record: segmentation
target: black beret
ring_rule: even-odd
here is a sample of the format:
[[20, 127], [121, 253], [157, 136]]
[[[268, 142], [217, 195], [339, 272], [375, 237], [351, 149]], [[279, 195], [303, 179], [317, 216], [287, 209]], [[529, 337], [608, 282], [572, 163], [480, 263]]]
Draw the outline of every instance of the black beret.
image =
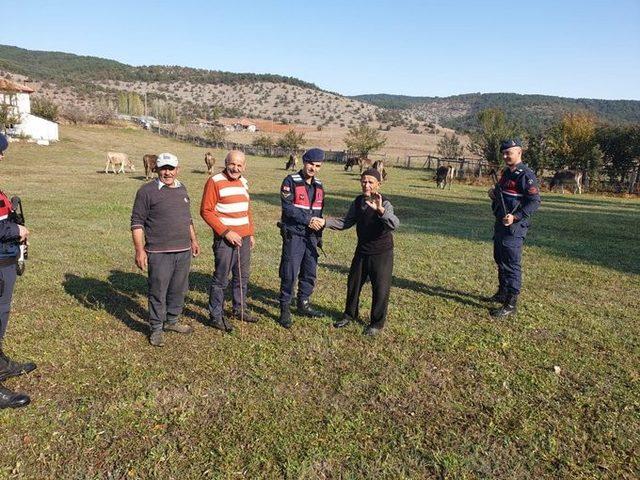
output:
[[501, 152], [507, 149], [514, 147], [522, 147], [522, 141], [518, 138], [514, 138], [512, 139], [507, 139], [502, 141], [500, 146], [500, 150]]
[[375, 178], [380, 182], [382, 181], [380, 172], [374, 168], [370, 168], [366, 170], [361, 174], [361, 177], [365, 176], [371, 176]]
[[324, 160], [325, 154], [323, 150], [319, 148], [313, 148], [306, 151], [303, 155], [302, 159], [304, 163], [319, 163]]

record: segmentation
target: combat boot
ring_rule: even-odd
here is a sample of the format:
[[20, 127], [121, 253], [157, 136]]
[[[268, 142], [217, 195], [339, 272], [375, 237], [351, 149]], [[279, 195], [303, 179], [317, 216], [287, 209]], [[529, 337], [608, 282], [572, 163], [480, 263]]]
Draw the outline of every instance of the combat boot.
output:
[[492, 309], [490, 312], [491, 316], [495, 318], [501, 318], [513, 315], [517, 312], [517, 295], [508, 295], [505, 301], [502, 306], [496, 309]]
[[210, 317], [211, 325], [215, 328], [227, 333], [233, 332], [233, 326], [229, 320], [224, 317], [224, 315], [217, 318]]
[[309, 300], [298, 300], [297, 305], [297, 313], [308, 317], [317, 318], [324, 317], [324, 314], [322, 312], [315, 310], [311, 308]]
[[286, 305], [281, 305], [280, 310], [280, 316], [278, 322], [281, 326], [287, 329], [291, 328], [293, 324], [291, 317], [290, 308], [288, 304]]
[[12, 391], [0, 384], [0, 409], [9, 408], [17, 408], [25, 406], [30, 403], [30, 398], [28, 395]]
[[487, 298], [487, 301], [499, 303], [504, 304], [507, 299], [507, 294], [504, 290], [500, 289], [498, 289], [498, 291], [492, 296]]
[[345, 314], [344, 314], [342, 318], [339, 320], [335, 321], [333, 325], [335, 329], [336, 328], [343, 328], [347, 326], [352, 320], [352, 319], [349, 315]]
[[0, 382], [1, 382], [9, 378], [17, 376], [28, 373], [36, 369], [35, 363], [31, 362], [22, 363], [16, 362], [7, 357], [1, 348], [0, 351]]

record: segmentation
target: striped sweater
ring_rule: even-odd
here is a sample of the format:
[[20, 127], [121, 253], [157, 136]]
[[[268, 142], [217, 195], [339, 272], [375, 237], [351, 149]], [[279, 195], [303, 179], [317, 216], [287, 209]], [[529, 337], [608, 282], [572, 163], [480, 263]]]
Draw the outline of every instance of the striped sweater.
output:
[[248, 182], [243, 176], [236, 180], [230, 179], [224, 171], [209, 178], [204, 188], [200, 212], [201, 216], [212, 229], [217, 236], [224, 236], [230, 229], [242, 237], [254, 235], [254, 227], [252, 215], [249, 204]]

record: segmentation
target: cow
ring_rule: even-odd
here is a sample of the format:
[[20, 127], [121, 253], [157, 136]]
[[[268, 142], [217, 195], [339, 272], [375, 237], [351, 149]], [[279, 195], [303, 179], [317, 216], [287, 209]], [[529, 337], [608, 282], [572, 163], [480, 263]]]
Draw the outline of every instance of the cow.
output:
[[204, 160], [207, 170], [207, 171], [210, 176], [213, 172], [213, 169], [215, 165], [216, 160], [214, 156], [213, 156], [211, 152], [206, 152], [204, 156]]
[[380, 174], [383, 181], [386, 180], [387, 174], [386, 169], [384, 165], [384, 161], [382, 160], [377, 160], [373, 163], [372, 168], [376, 170], [380, 173]]
[[347, 157], [344, 169], [346, 171], [350, 170], [353, 171], [353, 169], [354, 165], [359, 164], [359, 158], [354, 156], [350, 157]]
[[[118, 173], [125, 173], [125, 167], [129, 167], [131, 172], [135, 171], [135, 167], [133, 163], [129, 158], [127, 154], [123, 153], [115, 152], [107, 152], [106, 157], [105, 173], [108, 173], [109, 166], [111, 166], [113, 172], [117, 174]], [[116, 166], [119, 166], [118, 170], [116, 170]]]
[[290, 154], [289, 158], [285, 166], [285, 170], [290, 170], [295, 171], [297, 167], [298, 160], [296, 155], [292, 153], [293, 154]]
[[456, 174], [456, 168], [452, 166], [444, 166], [444, 165], [437, 168], [435, 178], [438, 188], [446, 189], [445, 186], [448, 185], [450, 190]]
[[155, 171], [156, 164], [158, 156], [154, 154], [145, 154], [143, 157], [143, 164], [145, 171], [145, 179], [149, 179]]
[[358, 161], [360, 168], [360, 173], [361, 173], [365, 170], [372, 167], [374, 161], [366, 157], [359, 157]]
[[573, 193], [582, 193], [582, 184], [583, 176], [582, 172], [575, 170], [562, 170], [556, 172], [553, 177], [550, 183], [550, 191], [552, 191], [555, 187], [559, 186], [563, 195], [564, 193], [564, 185], [573, 184], [574, 188]]

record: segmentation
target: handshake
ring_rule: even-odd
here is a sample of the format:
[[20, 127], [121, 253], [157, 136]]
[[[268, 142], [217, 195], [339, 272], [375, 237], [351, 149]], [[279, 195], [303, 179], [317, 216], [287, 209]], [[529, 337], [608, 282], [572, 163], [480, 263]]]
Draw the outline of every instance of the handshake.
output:
[[319, 231], [323, 229], [325, 224], [325, 219], [317, 217], [312, 217], [308, 226], [311, 229], [315, 231]]

